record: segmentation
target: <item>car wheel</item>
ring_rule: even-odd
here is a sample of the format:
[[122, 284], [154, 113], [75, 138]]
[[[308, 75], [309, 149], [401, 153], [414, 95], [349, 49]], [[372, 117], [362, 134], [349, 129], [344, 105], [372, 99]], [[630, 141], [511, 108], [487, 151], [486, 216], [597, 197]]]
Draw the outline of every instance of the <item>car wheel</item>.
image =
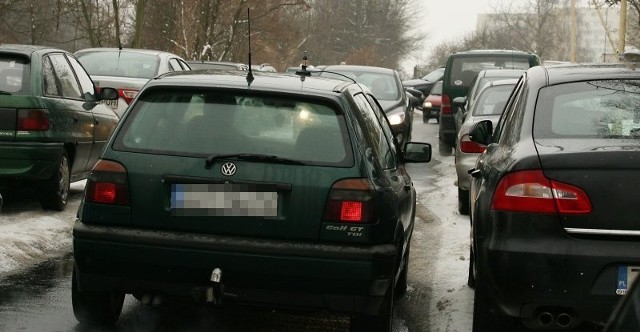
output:
[[81, 324], [94, 325], [113, 325], [118, 319], [122, 310], [124, 301], [124, 294], [120, 293], [104, 291], [102, 292], [94, 292], [80, 291], [78, 287], [78, 283], [76, 275], [77, 271], [74, 266], [74, 272], [72, 276], [72, 305], [74, 314], [76, 318]]
[[428, 123], [429, 119], [429, 117], [424, 114], [423, 113], [422, 121], [423, 119], [423, 123]]
[[445, 143], [441, 141], [439, 141], [438, 150], [439, 148], [439, 154], [442, 156], [451, 156], [452, 152], [452, 146]]
[[41, 194], [40, 195], [40, 203], [42, 208], [46, 210], [53, 210], [62, 211], [65, 209], [69, 192], [70, 184], [70, 169], [68, 155], [64, 150], [59, 161], [57, 169], [49, 179], [44, 181]]
[[395, 287], [391, 284], [387, 289], [383, 302], [377, 315], [365, 315], [363, 314], [350, 316], [350, 332], [392, 332], [392, 327], [394, 306], [395, 294]]
[[458, 210], [461, 215], [468, 215], [469, 213], [470, 206], [469, 197], [469, 191], [467, 190], [462, 189], [458, 188]]

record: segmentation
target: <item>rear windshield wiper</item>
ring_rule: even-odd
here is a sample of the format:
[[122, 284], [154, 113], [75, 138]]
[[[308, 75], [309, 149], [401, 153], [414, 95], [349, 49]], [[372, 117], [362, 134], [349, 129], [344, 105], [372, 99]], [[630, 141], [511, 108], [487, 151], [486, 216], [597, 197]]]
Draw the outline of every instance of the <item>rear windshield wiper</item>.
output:
[[0, 95], [11, 95], [11, 93], [6, 91], [0, 90]]
[[274, 163], [279, 163], [295, 165], [305, 165], [305, 163], [300, 161], [286, 158], [282, 158], [274, 155], [269, 155], [255, 154], [244, 153], [240, 154], [217, 154], [211, 155], [205, 159], [205, 168], [210, 168], [216, 160], [223, 159], [233, 158], [237, 159], [253, 161], [258, 161]]

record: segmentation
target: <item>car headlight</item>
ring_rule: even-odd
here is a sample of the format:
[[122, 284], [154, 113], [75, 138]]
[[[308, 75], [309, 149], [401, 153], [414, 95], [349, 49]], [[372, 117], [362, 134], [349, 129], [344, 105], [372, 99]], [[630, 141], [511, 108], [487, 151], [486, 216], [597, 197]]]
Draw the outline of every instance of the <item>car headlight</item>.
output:
[[432, 107], [432, 103], [430, 102], [425, 101], [423, 104], [423, 107], [428, 107], [426, 108]]
[[400, 114], [395, 114], [388, 116], [388, 118], [390, 125], [395, 125], [402, 124], [404, 121], [404, 113], [398, 113]]

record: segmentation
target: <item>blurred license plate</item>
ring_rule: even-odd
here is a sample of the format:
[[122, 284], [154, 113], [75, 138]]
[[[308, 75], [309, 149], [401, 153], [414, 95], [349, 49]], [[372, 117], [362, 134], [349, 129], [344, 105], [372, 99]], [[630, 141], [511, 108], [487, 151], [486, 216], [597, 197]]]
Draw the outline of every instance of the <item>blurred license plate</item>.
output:
[[640, 272], [640, 266], [618, 266], [617, 278], [616, 295], [625, 295], [633, 282], [637, 277]]
[[274, 186], [264, 185], [229, 184], [171, 184], [171, 213], [175, 216], [227, 216], [242, 217], [246, 216], [265, 217], [278, 217], [278, 192]]
[[117, 109], [118, 107], [118, 99], [114, 99], [116, 100], [101, 100], [100, 103], [101, 103], [112, 108], [113, 109]]

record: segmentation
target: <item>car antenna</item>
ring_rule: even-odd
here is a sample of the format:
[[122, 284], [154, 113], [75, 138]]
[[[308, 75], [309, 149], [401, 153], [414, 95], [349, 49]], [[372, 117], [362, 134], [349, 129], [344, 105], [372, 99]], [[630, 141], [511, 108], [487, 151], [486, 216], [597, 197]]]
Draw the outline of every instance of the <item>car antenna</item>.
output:
[[304, 81], [306, 77], [310, 77], [311, 76], [311, 72], [307, 70], [307, 62], [308, 58], [307, 55], [307, 51], [305, 51], [304, 54], [303, 59], [302, 57], [303, 63], [301, 64], [301, 68], [300, 70], [296, 70], [295, 74], [299, 75], [301, 81]]
[[248, 44], [249, 49], [248, 56], [248, 72], [246, 78], [249, 87], [254, 80], [254, 77], [252, 73], [252, 64], [251, 43], [251, 36], [250, 15], [250, 8], [247, 8], [248, 33]]

